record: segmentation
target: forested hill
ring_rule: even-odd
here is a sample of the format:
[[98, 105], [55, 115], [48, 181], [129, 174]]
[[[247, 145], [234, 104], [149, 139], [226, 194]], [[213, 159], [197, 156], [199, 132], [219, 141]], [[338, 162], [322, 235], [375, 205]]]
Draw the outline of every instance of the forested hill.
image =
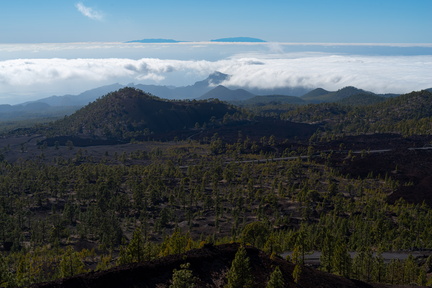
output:
[[422, 91], [413, 92], [396, 97], [386, 99], [386, 100], [375, 104], [355, 107], [341, 104], [343, 103], [330, 103], [312, 104], [297, 108], [282, 115], [283, 119], [299, 122], [313, 123], [318, 122], [326, 123], [327, 127], [332, 129], [336, 132], [358, 132], [363, 133], [374, 132], [395, 132], [407, 135], [416, 134], [430, 134], [430, 122], [432, 118], [432, 92], [425, 90]]
[[207, 101], [172, 101], [164, 100], [134, 88], [124, 88], [114, 92], [110, 93], [82, 108], [75, 113], [56, 122], [50, 128], [50, 135], [62, 135], [84, 137], [101, 137], [109, 139], [128, 139], [145, 135], [150, 135], [178, 130], [188, 129], [207, 124], [214, 123], [220, 120], [226, 115], [231, 115], [239, 111], [235, 108], [217, 100]]
[[345, 98], [355, 95], [370, 95], [374, 93], [367, 91], [350, 86], [348, 86], [339, 90], [335, 92], [330, 92], [320, 88], [313, 90], [306, 94], [301, 97], [303, 100], [308, 101], [312, 103], [333, 102], [339, 101]]

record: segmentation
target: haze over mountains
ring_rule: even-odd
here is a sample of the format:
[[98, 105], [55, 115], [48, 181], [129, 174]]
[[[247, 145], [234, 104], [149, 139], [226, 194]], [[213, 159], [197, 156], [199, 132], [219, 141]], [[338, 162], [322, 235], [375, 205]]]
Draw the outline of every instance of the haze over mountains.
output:
[[15, 105], [4, 104], [0, 106], [0, 120], [12, 120], [34, 118], [50, 116], [54, 117], [69, 114], [108, 93], [113, 92], [125, 87], [130, 87], [139, 89], [164, 99], [173, 99], [177, 100], [190, 99], [209, 99], [213, 98], [239, 105], [288, 104], [302, 105], [311, 103], [336, 102], [349, 105], [358, 105], [371, 104], [381, 102], [390, 97], [398, 96], [398, 94], [378, 94], [358, 88], [350, 86], [334, 91], [330, 91], [320, 88], [313, 89], [302, 87], [286, 87], [271, 89], [265, 89], [225, 86], [221, 84], [230, 79], [230, 75], [215, 71], [203, 80], [196, 82], [192, 85], [176, 87], [176, 86], [137, 84], [131, 83], [127, 85], [123, 85], [117, 83], [89, 90], [77, 95], [52, 96], [33, 101]]

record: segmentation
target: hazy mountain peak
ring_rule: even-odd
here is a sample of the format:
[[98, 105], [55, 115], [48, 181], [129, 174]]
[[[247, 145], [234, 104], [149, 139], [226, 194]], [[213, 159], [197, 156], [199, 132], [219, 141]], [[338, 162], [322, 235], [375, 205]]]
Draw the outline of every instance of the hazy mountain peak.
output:
[[198, 87], [210, 87], [220, 85], [223, 81], [228, 80], [230, 76], [227, 74], [222, 73], [217, 71], [215, 71], [215, 72], [211, 74], [204, 80], [196, 82], [193, 86]]
[[322, 88], [317, 88], [303, 95], [302, 97], [307, 98], [313, 97], [317, 97], [322, 95], [326, 95], [326, 94], [330, 93], [330, 92]]
[[366, 91], [362, 89], [357, 88], [353, 86], [347, 86], [343, 88], [338, 90], [337, 93], [364, 93], [373, 94], [372, 92]]
[[207, 79], [209, 83], [209, 84], [214, 85], [218, 85], [224, 81], [228, 80], [231, 77], [227, 74], [225, 74], [217, 71], [213, 73], [209, 75], [209, 76]]

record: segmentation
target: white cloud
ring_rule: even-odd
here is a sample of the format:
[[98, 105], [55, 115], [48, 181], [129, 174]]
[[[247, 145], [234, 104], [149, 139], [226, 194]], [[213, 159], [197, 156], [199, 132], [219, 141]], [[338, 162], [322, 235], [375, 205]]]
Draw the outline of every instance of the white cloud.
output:
[[85, 6], [82, 2], [80, 2], [75, 5], [75, 6], [78, 10], [80, 13], [89, 18], [95, 20], [99, 20], [99, 21], [103, 20], [103, 15], [101, 12], [97, 11], [90, 7]]
[[[385, 93], [390, 92], [403, 93], [432, 87], [432, 72], [430, 68], [432, 64], [432, 56], [359, 56], [331, 55], [319, 53], [309, 53], [302, 55], [297, 54], [295, 58], [290, 54], [270, 58], [266, 56], [262, 58], [245, 58], [233, 59], [225, 66], [220, 67], [219, 70], [233, 76], [223, 85], [258, 88], [278, 88], [288, 86], [300, 86], [312, 88], [320, 87], [330, 90], [336, 90], [348, 86], [353, 86], [378, 93]], [[258, 61], [264, 64], [258, 65], [250, 64]]]
[[[92, 59], [66, 59], [62, 58], [44, 59], [19, 59], [0, 61], [0, 96], [3, 97], [2, 103], [20, 102], [16, 99], [5, 99], [9, 95], [27, 95], [26, 101], [31, 96], [35, 98], [72, 93], [79, 93], [92, 88], [117, 82], [124, 84], [131, 82], [149, 84], [171, 84], [175, 77], [188, 75], [189, 79], [201, 80], [216, 70], [233, 76], [223, 84], [229, 86], [238, 86], [246, 88], [275, 88], [289, 86], [300, 86], [312, 88], [321, 87], [328, 90], [335, 90], [348, 86], [353, 86], [378, 93], [403, 93], [432, 87], [432, 56], [367, 56], [333, 55], [322, 53], [287, 54], [269, 54], [241, 55], [215, 61], [199, 60], [175, 60], [151, 58], [134, 59], [118, 58]], [[190, 82], [182, 84], [189, 85], [194, 83]]]

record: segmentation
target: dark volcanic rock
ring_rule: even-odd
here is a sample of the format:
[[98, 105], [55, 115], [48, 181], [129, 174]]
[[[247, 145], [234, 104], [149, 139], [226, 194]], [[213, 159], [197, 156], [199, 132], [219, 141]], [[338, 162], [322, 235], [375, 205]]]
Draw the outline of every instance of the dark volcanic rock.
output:
[[[343, 141], [334, 141], [331, 148], [335, 149], [342, 142], [345, 150], [357, 151], [364, 150], [365, 154], [356, 153], [354, 158], [349, 161], [341, 161], [340, 157], [345, 157], [345, 154], [335, 155], [336, 158], [333, 165], [338, 166], [342, 174], [349, 175], [355, 177], [365, 178], [369, 176], [391, 177], [393, 179], [399, 181], [400, 185], [388, 198], [389, 203], [393, 203], [401, 198], [410, 203], [420, 204], [424, 202], [432, 207], [432, 172], [430, 168], [432, 165], [432, 157], [431, 136], [424, 136], [402, 137], [395, 134], [373, 134], [375, 135], [346, 137]], [[368, 149], [371, 149], [370, 154]]]

